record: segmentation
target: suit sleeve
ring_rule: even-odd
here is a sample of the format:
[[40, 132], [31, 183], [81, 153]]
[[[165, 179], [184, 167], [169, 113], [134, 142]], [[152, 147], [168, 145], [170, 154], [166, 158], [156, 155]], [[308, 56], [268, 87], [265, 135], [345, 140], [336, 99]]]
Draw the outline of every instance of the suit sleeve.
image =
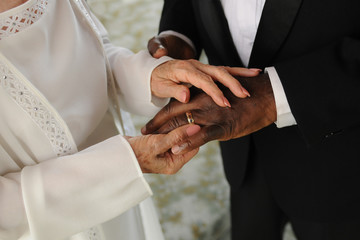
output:
[[159, 28], [159, 32], [170, 30], [180, 33], [188, 37], [194, 43], [197, 53], [200, 54], [202, 49], [201, 43], [198, 34], [196, 23], [197, 22], [195, 17], [193, 5], [191, 0], [165, 0], [164, 3], [163, 10], [161, 16]]
[[299, 128], [309, 145], [321, 142], [330, 137], [350, 131], [355, 127], [359, 127], [360, 123], [360, 57], [360, 40], [356, 38], [344, 37], [344, 38], [301, 56], [277, 63], [275, 67], [280, 77], [293, 114], [297, 122]]

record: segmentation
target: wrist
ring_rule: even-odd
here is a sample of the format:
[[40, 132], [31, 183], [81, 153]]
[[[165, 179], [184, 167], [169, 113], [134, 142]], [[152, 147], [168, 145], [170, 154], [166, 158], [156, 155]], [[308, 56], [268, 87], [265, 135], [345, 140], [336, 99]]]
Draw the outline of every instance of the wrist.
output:
[[274, 123], [277, 119], [277, 113], [275, 100], [273, 91], [269, 76], [267, 73], [262, 73], [257, 76], [253, 77], [240, 78], [239, 80], [242, 85], [249, 91], [254, 107], [263, 110], [263, 117], [269, 124]]

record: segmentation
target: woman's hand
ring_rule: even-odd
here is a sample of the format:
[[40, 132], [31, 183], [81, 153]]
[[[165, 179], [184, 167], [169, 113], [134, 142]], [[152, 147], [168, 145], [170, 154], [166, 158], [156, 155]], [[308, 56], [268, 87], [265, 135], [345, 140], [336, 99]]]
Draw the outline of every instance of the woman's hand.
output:
[[200, 126], [192, 124], [188, 125], [182, 126], [166, 134], [161, 134], [141, 136], [131, 137], [126, 137], [132, 148], [137, 158], [141, 168], [144, 173], [152, 173], [173, 174], [179, 171], [183, 165], [187, 163], [198, 152], [199, 148], [196, 148], [188, 152], [181, 154], [174, 155], [172, 151], [172, 147], [186, 143], [188, 138], [194, 135], [200, 131]]
[[229, 102], [215, 82], [217, 81], [227, 87], [236, 96], [240, 98], [245, 98], [251, 95], [248, 92], [233, 76], [253, 77], [258, 75], [260, 71], [259, 69], [249, 69], [236, 67], [232, 68], [231, 67], [213, 66], [202, 63], [196, 60], [171, 60], [160, 65], [153, 70], [151, 77], [151, 86], [152, 94], [161, 98], [168, 98], [172, 97], [183, 103], [188, 103], [190, 96], [189, 85], [184, 84], [189, 84], [201, 89], [211, 97], [218, 106], [225, 107], [231, 107]]
[[190, 97], [189, 86], [193, 85], [208, 94], [214, 101], [218, 105], [222, 107], [231, 107], [227, 98], [225, 98], [222, 92], [215, 83], [217, 81], [230, 89], [235, 96], [242, 98], [248, 97], [250, 93], [232, 76], [252, 77], [258, 75], [261, 70], [257, 69], [236, 68], [217, 66], [211, 66], [195, 60], [184, 60], [195, 58], [195, 50], [187, 43], [179, 37], [168, 34], [163, 34], [160, 36], [156, 36], [149, 40], [148, 45], [148, 51], [153, 57], [158, 58], [165, 56], [169, 56], [173, 58], [182, 60], [176, 60], [165, 63], [159, 66], [153, 71], [151, 83], [152, 92], [155, 96], [165, 98], [172, 97], [183, 103], [187, 103]]

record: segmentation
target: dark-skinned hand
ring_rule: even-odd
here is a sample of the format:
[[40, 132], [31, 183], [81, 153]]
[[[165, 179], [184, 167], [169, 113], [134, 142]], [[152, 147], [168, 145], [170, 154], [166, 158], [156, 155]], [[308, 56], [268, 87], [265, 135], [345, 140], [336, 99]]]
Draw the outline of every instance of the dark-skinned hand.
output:
[[220, 140], [222, 141], [241, 137], [259, 130], [275, 122], [276, 120], [276, 110], [274, 98], [270, 81], [267, 74], [261, 74], [257, 76], [249, 78], [239, 78], [239, 80], [244, 87], [249, 90], [251, 97], [247, 98], [239, 98], [235, 96], [227, 89], [223, 89], [224, 94], [229, 100], [232, 107], [228, 108], [219, 107], [207, 94], [198, 89], [192, 88], [192, 93], [191, 100], [186, 104], [173, 100], [166, 106], [151, 120], [142, 129], [142, 134], [159, 133], [166, 133], [180, 126], [188, 124], [185, 112], [190, 111], [196, 124], [201, 126], [201, 131], [187, 139], [183, 144], [172, 147], [172, 152], [178, 154], [190, 151], [212, 140]]
[[175, 59], [191, 59], [195, 58], [195, 52], [193, 48], [187, 43], [181, 39], [175, 36], [167, 34], [163, 34], [160, 36], [156, 36], [150, 39], [147, 46], [149, 53], [155, 58], [159, 58], [163, 56], [169, 56]]

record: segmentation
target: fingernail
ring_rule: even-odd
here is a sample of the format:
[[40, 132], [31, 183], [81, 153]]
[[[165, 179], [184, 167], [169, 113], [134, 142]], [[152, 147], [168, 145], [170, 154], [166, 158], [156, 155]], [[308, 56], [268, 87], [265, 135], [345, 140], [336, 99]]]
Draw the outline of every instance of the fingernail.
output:
[[187, 135], [190, 137], [194, 135], [200, 131], [201, 127], [199, 125], [195, 125], [193, 124], [187, 128], [186, 131]]
[[231, 106], [228, 100], [226, 99], [228, 98], [223, 97], [223, 101], [225, 105], [225, 106], [230, 108]]
[[183, 144], [179, 145], [181, 146], [177, 145], [173, 146], [171, 149], [172, 153], [174, 154], [178, 154], [187, 147], [187, 144], [185, 143]]
[[146, 126], [145, 126], [141, 128], [141, 133], [144, 134], [146, 133]]
[[250, 93], [244, 88], [242, 89], [243, 91], [243, 93], [249, 97], [250, 97]]
[[176, 145], [172, 147], [171, 150], [173, 154], [177, 154], [179, 151], [180, 147], [177, 145]]
[[262, 70], [263, 69], [253, 68], [249, 68], [249, 70], [256, 72], [261, 72]]
[[183, 91], [181, 94], [181, 97], [180, 98], [183, 103], [186, 103], [187, 99], [187, 92]]

